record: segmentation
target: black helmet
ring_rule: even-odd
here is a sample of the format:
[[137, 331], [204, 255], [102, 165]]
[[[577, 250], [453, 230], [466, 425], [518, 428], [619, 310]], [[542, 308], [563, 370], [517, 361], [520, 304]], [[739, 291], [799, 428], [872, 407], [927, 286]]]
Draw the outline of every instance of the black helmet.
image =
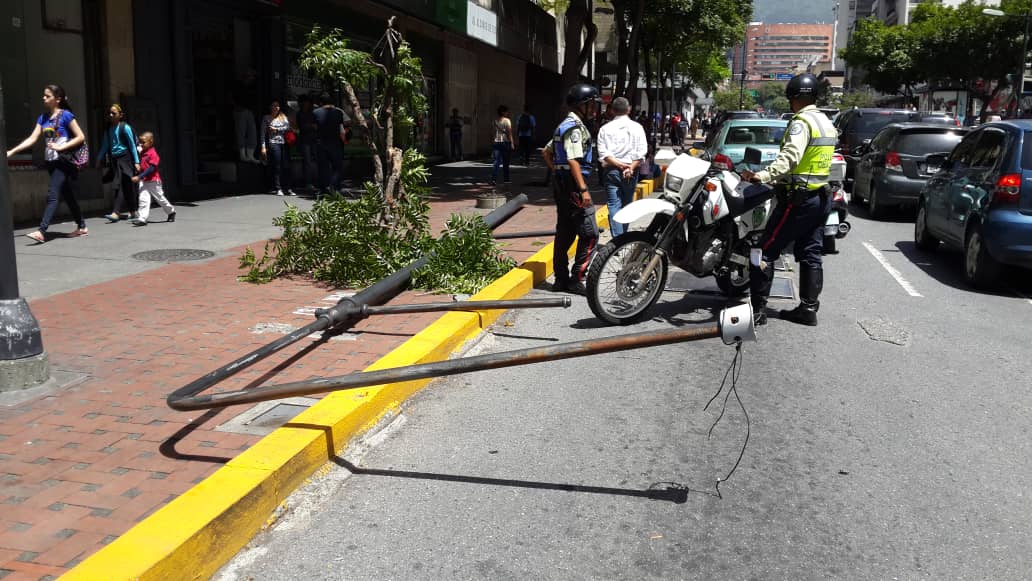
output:
[[569, 90], [566, 97], [566, 104], [569, 106], [576, 106], [589, 101], [601, 102], [600, 94], [597, 88], [592, 85], [584, 83], [579, 83], [572, 86]]
[[806, 97], [816, 100], [819, 83], [818, 79], [812, 74], [806, 73], [794, 76], [786, 85], [785, 95], [788, 100]]

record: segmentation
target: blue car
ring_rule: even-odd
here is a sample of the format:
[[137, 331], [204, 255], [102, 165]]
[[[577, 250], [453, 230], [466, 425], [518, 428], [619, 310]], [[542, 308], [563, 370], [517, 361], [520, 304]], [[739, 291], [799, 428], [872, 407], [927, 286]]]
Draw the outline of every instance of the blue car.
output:
[[984, 288], [994, 286], [1006, 265], [1032, 269], [1032, 120], [1014, 120], [983, 125], [966, 135], [948, 156], [943, 156], [941, 169], [929, 178], [919, 198], [914, 238], [918, 247], [932, 251], [941, 244], [963, 250], [965, 254], [964, 278], [974, 286]]
[[768, 164], [775, 159], [780, 148], [781, 141], [788, 124], [787, 120], [757, 119], [731, 119], [722, 124], [718, 130], [710, 135], [704, 144], [704, 148], [714, 162], [729, 165], [727, 169], [743, 162], [746, 147], [753, 147], [761, 151], [764, 165]]

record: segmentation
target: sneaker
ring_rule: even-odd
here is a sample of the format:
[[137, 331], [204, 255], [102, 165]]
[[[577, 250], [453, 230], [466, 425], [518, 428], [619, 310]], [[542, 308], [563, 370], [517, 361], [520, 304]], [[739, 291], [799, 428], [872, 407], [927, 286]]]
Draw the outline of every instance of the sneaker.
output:
[[286, 191], [287, 195], [292, 196], [297, 196], [298, 194], [291, 189], [287, 189]]
[[112, 212], [112, 213], [102, 216], [111, 222], [118, 222], [121, 218], [118, 213]]
[[285, 196], [285, 193], [281, 190], [277, 190], [276, 193], [277, 196]]
[[176, 218], [176, 212], [174, 211], [167, 216], [167, 218], [166, 222], [175, 222]]
[[566, 286], [566, 291], [573, 294], [582, 295], [582, 296], [586, 295], [586, 288], [583, 282], [579, 281], [570, 281]]
[[83, 228], [78, 228], [69, 235], [72, 237], [88, 236], [90, 231], [85, 227], [81, 227]]
[[135, 226], [145, 226], [149, 223], [147, 221], [139, 218], [134, 218], [130, 220], [130, 223]]

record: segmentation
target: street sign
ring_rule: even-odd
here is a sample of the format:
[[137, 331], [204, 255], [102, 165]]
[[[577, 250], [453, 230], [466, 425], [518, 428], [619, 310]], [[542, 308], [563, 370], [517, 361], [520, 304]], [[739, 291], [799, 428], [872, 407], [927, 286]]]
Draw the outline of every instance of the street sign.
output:
[[775, 79], [780, 81], [783, 80], [785, 81], [790, 80], [794, 76], [790, 73], [777, 73], [775, 77]]

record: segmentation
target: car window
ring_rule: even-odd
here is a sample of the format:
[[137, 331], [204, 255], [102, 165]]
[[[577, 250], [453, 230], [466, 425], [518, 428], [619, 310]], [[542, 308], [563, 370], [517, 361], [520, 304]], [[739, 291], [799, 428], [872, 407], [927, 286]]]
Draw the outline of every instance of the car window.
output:
[[856, 122], [850, 129], [858, 133], [872, 134], [891, 123], [905, 122], [911, 119], [911, 115], [907, 113], [867, 113], [858, 117]]
[[896, 132], [894, 128], [887, 128], [880, 131], [875, 135], [870, 144], [870, 150], [875, 152], [880, 151], [884, 151]]
[[762, 145], [779, 145], [785, 130], [785, 127], [767, 126], [755, 126], [737, 125], [729, 128], [724, 143], [728, 145], [751, 145], [755, 144]]
[[983, 132], [979, 131], [970, 134], [963, 139], [954, 149], [949, 158], [949, 162], [953, 169], [964, 169], [970, 166], [972, 157], [975, 147]]
[[1032, 131], [1024, 132], [1024, 136], [1022, 149], [1022, 168], [1028, 170], [1032, 170]]
[[923, 156], [935, 153], [950, 153], [964, 137], [958, 132], [923, 131], [919, 132], [913, 131], [900, 134], [893, 145], [894, 150], [904, 154]]
[[1002, 156], [1006, 142], [1006, 133], [1002, 131], [989, 129], [983, 132], [983, 136], [979, 141], [972, 154], [971, 167], [984, 168], [988, 168], [995, 167]]

